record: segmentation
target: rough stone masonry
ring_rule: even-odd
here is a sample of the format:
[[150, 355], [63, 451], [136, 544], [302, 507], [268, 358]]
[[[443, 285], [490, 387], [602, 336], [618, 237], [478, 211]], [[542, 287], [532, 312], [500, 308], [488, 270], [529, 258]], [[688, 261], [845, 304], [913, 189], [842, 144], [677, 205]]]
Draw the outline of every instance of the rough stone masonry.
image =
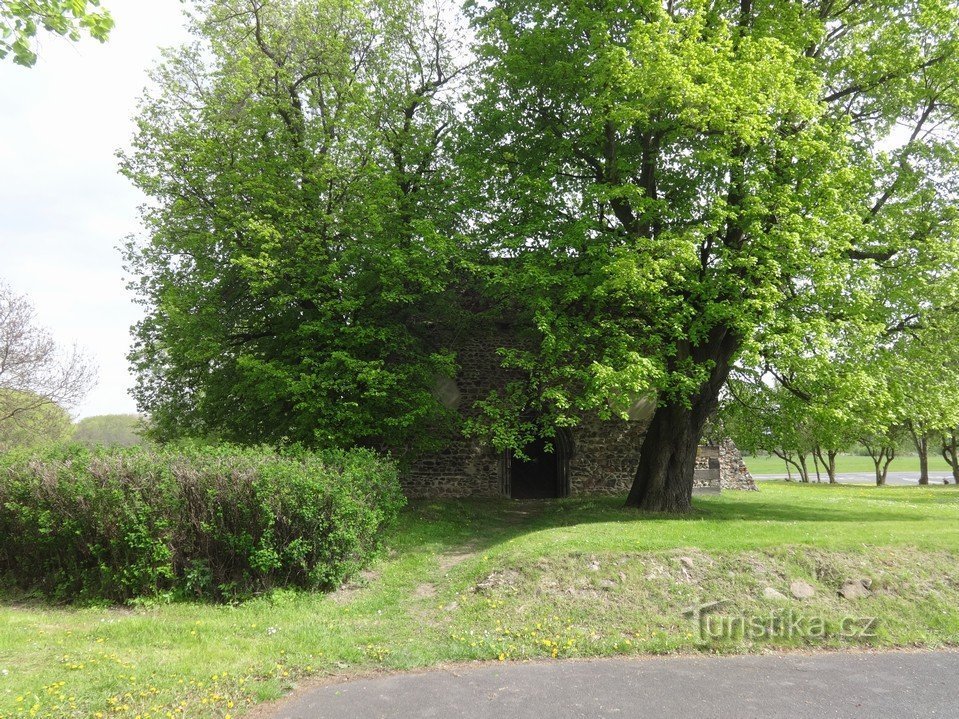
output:
[[[603, 420], [595, 415], [584, 415], [578, 427], [558, 430], [553, 449], [555, 456], [544, 459], [556, 473], [556, 496], [626, 493], [631, 486], [641, 447], [654, 407], [652, 402], [637, 402], [628, 419]], [[402, 480], [407, 496], [414, 497], [515, 496], [515, 486], [511, 486], [516, 461], [510, 452], [498, 452], [478, 439], [459, 436], [443, 450], [420, 458], [404, 474]], [[474, 404], [504, 386], [509, 379], [494, 348], [509, 345], [508, 330], [501, 327], [485, 335], [476, 335], [462, 342], [458, 353], [459, 371], [456, 377], [442, 377], [437, 379], [436, 394], [448, 407], [467, 417], [476, 412]], [[722, 489], [757, 489], [735, 445], [728, 440], [720, 445], [700, 447], [694, 486], [698, 491], [718, 491]]]

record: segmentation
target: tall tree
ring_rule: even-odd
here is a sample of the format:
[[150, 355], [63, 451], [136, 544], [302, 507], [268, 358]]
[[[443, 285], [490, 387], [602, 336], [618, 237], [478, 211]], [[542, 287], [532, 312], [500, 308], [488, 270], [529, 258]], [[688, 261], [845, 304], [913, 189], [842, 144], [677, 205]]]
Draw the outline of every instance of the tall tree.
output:
[[139, 281], [132, 285], [148, 315], [138, 326], [131, 359], [139, 375], [134, 395], [159, 438], [198, 434], [245, 442], [297, 442], [312, 446], [360, 444], [399, 450], [437, 446], [449, 424], [449, 414], [432, 394], [438, 376], [454, 373], [454, 359], [437, 336], [436, 323], [451, 313], [456, 260], [448, 228], [453, 177], [442, 149], [456, 121], [455, 90], [462, 74], [454, 56], [456, 46], [441, 13], [425, 13], [415, 0], [330, 0], [320, 3], [295, 0], [223, 0], [202, 5], [194, 26], [195, 44], [170, 53], [155, 74], [159, 91], [144, 100], [132, 152], [123, 158], [123, 172], [153, 200], [142, 215], [148, 235], [130, 243], [126, 259]]
[[0, 439], [9, 444], [23, 444], [31, 433], [58, 439], [70, 425], [66, 409], [72, 407], [82, 399], [95, 383], [96, 371], [89, 359], [75, 347], [68, 350], [59, 347], [48, 331], [37, 323], [33, 304], [24, 296], [18, 295], [7, 285], [0, 283]]
[[40, 29], [78, 41], [86, 31], [92, 38], [104, 42], [115, 24], [108, 10], [100, 9], [100, 0], [0, 0], [0, 60], [12, 54], [13, 62], [31, 68], [36, 62], [35, 39]]
[[[618, 411], [638, 396], [655, 395], [659, 402], [645, 439], [628, 504], [650, 510], [689, 510], [696, 447], [733, 366], [758, 367], [786, 379], [793, 361], [828, 360], [837, 336], [877, 335], [915, 320], [912, 308], [935, 300], [905, 279], [955, 270], [954, 206], [957, 9], [947, 0], [840, 2], [836, 1], [583, 0], [559, 5], [542, 0], [488, 0], [471, 3], [484, 75], [474, 108], [473, 144], [464, 159], [479, 207], [473, 222], [491, 257], [513, 259], [490, 262], [490, 291], [540, 331], [539, 346], [509, 355], [510, 361], [529, 370], [528, 396], [547, 422], [573, 423], [581, 410]], [[905, 138], [892, 131], [907, 124]]]
[[919, 456], [920, 468], [919, 484], [930, 484], [929, 456], [939, 442], [945, 458], [948, 457], [949, 435], [959, 424], [959, 321], [954, 310], [940, 314], [927, 312], [918, 319], [911, 331], [899, 338], [890, 351], [890, 384], [902, 417], [902, 422]]

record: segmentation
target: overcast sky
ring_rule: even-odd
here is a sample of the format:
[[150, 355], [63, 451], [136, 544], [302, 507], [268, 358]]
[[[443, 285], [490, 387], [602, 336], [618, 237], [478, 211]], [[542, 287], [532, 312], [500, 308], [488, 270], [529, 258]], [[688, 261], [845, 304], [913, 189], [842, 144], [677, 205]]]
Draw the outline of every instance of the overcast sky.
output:
[[116, 149], [126, 145], [133, 131], [132, 117], [137, 99], [147, 82], [147, 71], [159, 56], [158, 47], [178, 44], [186, 38], [180, 0], [104, 0], [117, 22], [109, 42], [103, 45], [87, 38], [74, 46], [58, 38], [42, 37], [39, 63], [29, 70], [0, 60], [0, 277], [34, 302], [39, 319], [63, 344], [81, 344], [99, 364], [100, 383], [74, 413], [80, 416], [136, 411], [128, 390], [132, 383], [125, 358], [130, 343], [129, 330], [140, 314], [127, 293], [118, 246], [126, 235], [138, 232], [137, 207], [143, 199], [117, 172]]

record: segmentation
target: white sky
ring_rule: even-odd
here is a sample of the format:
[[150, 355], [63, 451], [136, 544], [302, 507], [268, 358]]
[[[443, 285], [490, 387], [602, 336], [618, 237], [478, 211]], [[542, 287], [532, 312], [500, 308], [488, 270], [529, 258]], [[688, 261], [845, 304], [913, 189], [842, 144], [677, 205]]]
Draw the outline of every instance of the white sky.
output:
[[145, 74], [159, 57], [158, 47], [178, 44], [187, 38], [179, 0], [105, 0], [117, 23], [106, 45], [87, 38], [75, 45], [48, 36], [41, 38], [40, 60], [31, 70], [13, 65], [8, 58], [0, 62], [0, 277], [34, 302], [39, 320], [63, 344], [79, 343], [99, 365], [100, 383], [74, 412], [80, 416], [136, 411], [128, 390], [133, 385], [125, 357], [130, 343], [129, 327], [140, 317], [126, 290], [119, 247], [125, 236], [139, 231], [136, 208], [144, 198], [117, 173], [116, 150], [127, 143], [133, 132], [132, 118], [137, 100], [148, 80]]

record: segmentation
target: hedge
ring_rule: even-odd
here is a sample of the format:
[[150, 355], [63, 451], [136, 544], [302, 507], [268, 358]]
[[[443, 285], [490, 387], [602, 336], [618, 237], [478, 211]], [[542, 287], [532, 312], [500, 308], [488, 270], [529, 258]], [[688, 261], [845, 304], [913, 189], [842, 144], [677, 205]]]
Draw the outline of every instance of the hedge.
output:
[[363, 450], [282, 456], [268, 450], [216, 447], [97, 449], [69, 446], [28, 453], [0, 454], [0, 573], [7, 585], [61, 600], [100, 598], [119, 601], [158, 595], [225, 600], [280, 587], [331, 589], [365, 564], [376, 549], [384, 528], [395, 518], [403, 502], [394, 464]]

